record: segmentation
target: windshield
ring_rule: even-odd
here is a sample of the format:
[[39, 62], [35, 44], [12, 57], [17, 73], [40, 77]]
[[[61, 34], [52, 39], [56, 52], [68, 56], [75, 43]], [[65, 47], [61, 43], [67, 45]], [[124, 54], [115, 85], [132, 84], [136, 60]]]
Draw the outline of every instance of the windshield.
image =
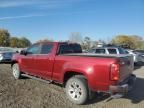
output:
[[13, 49], [9, 48], [0, 48], [0, 51], [13, 51]]
[[126, 50], [122, 48], [118, 48], [120, 54], [127, 54], [129, 52], [126, 52]]

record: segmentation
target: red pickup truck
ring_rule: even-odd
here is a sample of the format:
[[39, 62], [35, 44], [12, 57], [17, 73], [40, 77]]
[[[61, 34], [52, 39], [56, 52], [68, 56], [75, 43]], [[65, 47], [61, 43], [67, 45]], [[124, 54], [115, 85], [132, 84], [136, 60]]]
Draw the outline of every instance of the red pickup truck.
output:
[[64, 85], [68, 98], [74, 103], [77, 104], [84, 104], [91, 96], [93, 92], [106, 92], [111, 94], [127, 92], [131, 89], [135, 81], [136, 77], [132, 74], [133, 68], [133, 64], [132, 57], [129, 55], [110, 55], [83, 53], [82, 52], [81, 46], [78, 44], [73, 43], [57, 42], [44, 42], [42, 43], [37, 43], [28, 48], [26, 51], [23, 51], [19, 54], [15, 54], [12, 59], [12, 70], [14, 78], [17, 79], [21, 78], [21, 76], [25, 76], [37, 79], [40, 79], [44, 81], [51, 82], [59, 83], [63, 85]]

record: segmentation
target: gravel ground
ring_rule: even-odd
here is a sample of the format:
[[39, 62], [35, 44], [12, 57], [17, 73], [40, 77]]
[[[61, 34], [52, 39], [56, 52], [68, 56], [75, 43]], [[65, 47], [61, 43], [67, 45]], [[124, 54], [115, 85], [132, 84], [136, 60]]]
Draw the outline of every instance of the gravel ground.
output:
[[135, 74], [137, 75], [137, 79], [136, 84], [133, 90], [124, 97], [119, 99], [113, 99], [106, 102], [105, 101], [108, 97], [107, 95], [99, 96], [96, 98], [90, 101], [85, 105], [75, 105], [68, 101], [68, 100], [62, 87], [61, 87], [57, 85], [44, 83], [36, 80], [25, 78], [26, 79], [16, 80], [14, 79], [11, 72], [10, 65], [2, 64], [0, 64], [0, 108], [144, 108], [144, 66], [139, 66], [135, 67], [134, 75]]

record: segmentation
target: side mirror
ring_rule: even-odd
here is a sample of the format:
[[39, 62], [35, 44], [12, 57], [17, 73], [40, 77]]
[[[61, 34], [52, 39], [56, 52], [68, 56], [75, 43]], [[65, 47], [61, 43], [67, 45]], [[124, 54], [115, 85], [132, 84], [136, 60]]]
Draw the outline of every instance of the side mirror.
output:
[[16, 51], [16, 53], [19, 53], [19, 51]]
[[28, 53], [24, 50], [23, 50], [19, 53], [22, 55], [26, 55]]

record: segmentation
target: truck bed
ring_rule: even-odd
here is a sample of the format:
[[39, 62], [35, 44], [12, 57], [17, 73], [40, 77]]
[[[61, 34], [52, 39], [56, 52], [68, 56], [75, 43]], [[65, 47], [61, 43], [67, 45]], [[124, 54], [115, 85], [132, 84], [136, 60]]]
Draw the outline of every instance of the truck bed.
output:
[[132, 55], [128, 54], [101, 54], [87, 53], [70, 53], [68, 54], [63, 54], [61, 55], [68, 56], [74, 56], [87, 57], [91, 57], [96, 58], [94, 57], [99, 58], [115, 58], [121, 61], [119, 62], [120, 64], [120, 78], [119, 82], [121, 82], [127, 78], [128, 76], [129, 78], [130, 73], [131, 75], [134, 67], [134, 64]]

